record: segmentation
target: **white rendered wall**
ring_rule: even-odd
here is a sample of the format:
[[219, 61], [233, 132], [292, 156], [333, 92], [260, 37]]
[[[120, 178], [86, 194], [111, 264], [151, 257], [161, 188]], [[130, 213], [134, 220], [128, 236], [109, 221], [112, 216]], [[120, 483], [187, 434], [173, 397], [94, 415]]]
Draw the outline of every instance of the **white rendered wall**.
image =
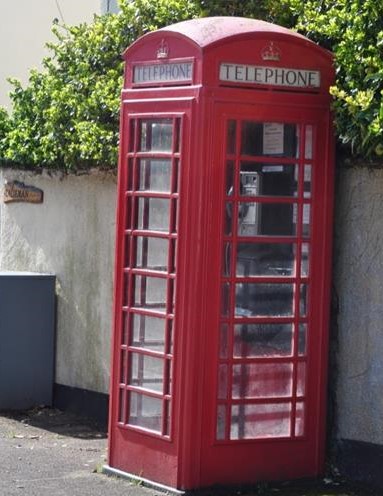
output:
[[108, 393], [110, 364], [114, 249], [115, 230], [116, 174], [97, 172], [79, 176], [56, 173], [42, 174], [4, 169], [0, 173], [0, 186], [2, 190], [5, 181], [15, 179], [42, 189], [44, 193], [44, 204], [14, 203], [0, 203], [0, 270], [49, 272], [57, 275], [58, 314], [57, 321], [56, 383], [103, 393]]
[[330, 377], [337, 378], [335, 385], [337, 432], [337, 438], [383, 445], [383, 431], [382, 427], [383, 411], [383, 228], [383, 170], [372, 170], [356, 168], [340, 170], [336, 195], [337, 211], [335, 226], [334, 275], [334, 285], [339, 309], [337, 317], [338, 330], [333, 329], [332, 345], [337, 347], [336, 371], [331, 371]]

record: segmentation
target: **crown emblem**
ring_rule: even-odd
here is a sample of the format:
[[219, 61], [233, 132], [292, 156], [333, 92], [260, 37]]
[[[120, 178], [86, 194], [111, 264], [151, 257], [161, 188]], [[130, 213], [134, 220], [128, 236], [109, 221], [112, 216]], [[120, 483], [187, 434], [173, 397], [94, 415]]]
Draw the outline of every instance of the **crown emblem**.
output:
[[157, 50], [157, 58], [160, 59], [168, 58], [169, 52], [169, 47], [165, 40], [163, 38]]
[[261, 52], [261, 56], [264, 61], [279, 61], [281, 58], [281, 51], [273, 42], [269, 42], [269, 44], [262, 49]]

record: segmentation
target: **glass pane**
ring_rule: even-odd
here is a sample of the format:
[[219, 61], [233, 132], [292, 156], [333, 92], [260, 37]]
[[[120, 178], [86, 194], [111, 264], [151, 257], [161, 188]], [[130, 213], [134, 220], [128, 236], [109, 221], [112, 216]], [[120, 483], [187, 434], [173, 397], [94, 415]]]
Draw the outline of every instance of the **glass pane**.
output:
[[120, 383], [123, 384], [127, 384], [127, 354], [126, 350], [122, 350], [121, 352], [120, 359]]
[[293, 284], [272, 284], [240, 283], [236, 285], [236, 303], [235, 314], [238, 316], [250, 317], [251, 316], [291, 316], [293, 313]]
[[234, 357], [239, 358], [270, 356], [291, 356], [292, 351], [293, 328], [292, 324], [245, 324], [241, 325], [236, 325], [234, 329]]
[[166, 307], [167, 287], [167, 279], [139, 276], [135, 276], [135, 289], [133, 306], [150, 310], [162, 311], [164, 312]]
[[303, 207], [303, 225], [302, 232], [303, 236], [310, 236], [310, 213], [311, 211], [310, 204], [304, 204]]
[[306, 125], [305, 130], [305, 158], [308, 159], [312, 159], [313, 157], [313, 126], [311, 125]]
[[221, 299], [221, 310], [222, 316], [227, 316], [229, 315], [230, 307], [230, 284], [228, 283], [223, 283], [222, 285], [221, 294], [222, 292]]
[[294, 220], [293, 204], [278, 204], [274, 203], [262, 204], [254, 202], [239, 203], [239, 208], [238, 235], [243, 236], [254, 236], [258, 235], [277, 236], [292, 236], [296, 234], [296, 224]]
[[298, 436], [303, 436], [304, 434], [304, 423], [305, 407], [305, 403], [299, 401], [296, 405], [296, 409], [295, 430], [295, 435]]
[[312, 178], [311, 165], [309, 164], [305, 164], [304, 167], [304, 197], [306, 198], [310, 198], [311, 196], [311, 176]]
[[250, 404], [242, 405], [234, 405], [232, 408], [232, 416], [230, 438], [234, 440], [237, 439], [253, 439], [267, 437], [286, 437], [290, 435], [290, 428], [291, 406], [290, 402], [281, 404], [260, 404], [254, 405]]
[[289, 165], [267, 164], [246, 162], [242, 162], [240, 174], [240, 194], [243, 196], [285, 196], [292, 197], [297, 195], [297, 175], [298, 167], [294, 164]]
[[141, 159], [139, 162], [139, 173], [138, 171], [139, 178], [138, 182], [139, 186], [138, 189], [142, 191], [148, 191], [171, 192], [171, 159]]
[[300, 287], [300, 316], [306, 316], [307, 314], [307, 284], [302, 284]]
[[169, 401], [165, 401], [165, 430], [163, 434], [166, 436], [170, 436], [171, 430], [171, 402]]
[[223, 260], [222, 268], [223, 270], [223, 276], [225, 277], [229, 277], [231, 272], [231, 254], [232, 248], [231, 243], [224, 243]]
[[169, 231], [169, 216], [170, 212], [169, 201], [168, 199], [151, 198], [138, 198], [138, 210], [137, 229], [146, 230], [162, 231], [167, 232]]
[[306, 363], [304, 362], [298, 362], [297, 367], [297, 396], [304, 396], [305, 394], [306, 382]]
[[131, 346], [163, 352], [164, 348], [165, 325], [166, 323], [165, 319], [144, 315], [134, 314], [132, 316], [132, 323], [133, 333]]
[[228, 366], [224, 364], [219, 366], [218, 385], [218, 398], [221, 399], [225, 399], [227, 398], [228, 388]]
[[226, 423], [226, 409], [225, 405], [218, 405], [217, 416], [217, 427], [216, 432], [217, 440], [221, 440], [225, 439]]
[[253, 276], [257, 275], [264, 276], [292, 276], [295, 272], [295, 245], [291, 243], [238, 243], [237, 252], [237, 259], [236, 276]]
[[307, 243], [303, 243], [302, 246], [301, 265], [301, 275], [306, 278], [309, 274], [309, 244]]
[[225, 217], [224, 234], [228, 236], [232, 235], [232, 229], [233, 221], [232, 223], [233, 211], [233, 204], [228, 202], [226, 204], [225, 213]]
[[257, 363], [255, 364], [249, 364], [233, 365], [233, 372], [232, 398], [259, 398], [292, 397], [293, 365], [290, 363], [285, 363], [265, 364]]
[[232, 161], [227, 161], [226, 168], [226, 193], [227, 195], [231, 195], [233, 194], [234, 184], [234, 162]]
[[171, 152], [172, 148], [172, 119], [161, 119], [155, 120], [149, 119], [151, 120], [144, 120], [140, 121], [141, 128], [140, 151], [150, 151]]
[[136, 237], [136, 267], [153, 270], [163, 271], [167, 271], [168, 259], [168, 250], [169, 244], [167, 239], [148, 237]]
[[160, 433], [162, 425], [162, 400], [133, 392], [130, 393], [128, 424], [137, 426]]
[[163, 393], [163, 373], [164, 363], [163, 359], [156, 358], [136, 353], [131, 353], [131, 368], [129, 384], [135, 386]]
[[228, 338], [229, 328], [227, 324], [222, 324], [221, 326], [220, 339], [220, 352], [219, 354], [220, 358], [227, 358], [228, 356], [228, 345], [229, 347]]
[[298, 149], [297, 126], [294, 124], [270, 123], [264, 123], [249, 121], [242, 122], [241, 139], [241, 154], [255, 156], [273, 156], [294, 157], [298, 157]]
[[227, 153], [229, 154], [233, 154], [235, 153], [236, 135], [236, 121], [232, 120], [229, 120], [227, 126]]
[[125, 389], [120, 389], [119, 392], [119, 401], [118, 418], [118, 422], [126, 423], [125, 422], [126, 400], [126, 393]]
[[301, 356], [306, 354], [307, 338], [307, 324], [299, 324], [299, 328], [298, 349], [298, 354]]

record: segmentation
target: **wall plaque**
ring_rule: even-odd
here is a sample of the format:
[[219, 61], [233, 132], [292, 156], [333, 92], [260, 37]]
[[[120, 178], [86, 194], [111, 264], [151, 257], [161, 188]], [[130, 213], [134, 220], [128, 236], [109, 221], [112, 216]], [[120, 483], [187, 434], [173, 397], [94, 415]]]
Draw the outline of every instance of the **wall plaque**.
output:
[[35, 203], [43, 203], [43, 191], [40, 189], [33, 186], [26, 185], [22, 182], [16, 180], [5, 183], [3, 197], [4, 203], [18, 202]]

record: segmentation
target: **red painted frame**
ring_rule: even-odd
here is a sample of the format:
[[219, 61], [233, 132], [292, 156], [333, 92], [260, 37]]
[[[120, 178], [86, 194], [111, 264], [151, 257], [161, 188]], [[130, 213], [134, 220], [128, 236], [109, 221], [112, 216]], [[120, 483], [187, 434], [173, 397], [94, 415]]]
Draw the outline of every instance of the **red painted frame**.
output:
[[[318, 475], [323, 468], [325, 431], [328, 331], [331, 255], [333, 167], [333, 143], [328, 88], [334, 77], [331, 56], [304, 38], [280, 28], [255, 21], [217, 18], [191, 21], [145, 36], [130, 47], [125, 55], [127, 61], [122, 102], [118, 191], [113, 348], [109, 432], [109, 467], [179, 489], [191, 489], [218, 484], [244, 484], [269, 479], [286, 479]], [[315, 331], [310, 336], [308, 362], [306, 431], [304, 437], [229, 441], [227, 426], [225, 440], [216, 441], [217, 381], [222, 270], [223, 219], [225, 208], [226, 119], [244, 119], [268, 122], [311, 124], [318, 128], [315, 149], [317, 167], [313, 171], [311, 257], [313, 271], [309, 276], [311, 290], [307, 320], [315, 323]], [[182, 118], [181, 138], [182, 148], [171, 160], [180, 160], [179, 190], [176, 195], [153, 193], [148, 196], [177, 200], [179, 209], [177, 234], [150, 234], [169, 240], [177, 240], [177, 272], [161, 276], [144, 269], [129, 269], [132, 274], [164, 277], [176, 281], [175, 313], [167, 316], [174, 320], [174, 355], [164, 357], [173, 361], [172, 398], [172, 424], [170, 432], [163, 427], [160, 434], [118, 422], [123, 303], [124, 241], [126, 234], [126, 202], [127, 162], [129, 154], [133, 160], [159, 155], [132, 153], [129, 120], [145, 118]], [[284, 55], [283, 66], [320, 69], [322, 85], [319, 92], [294, 90], [290, 92], [279, 88], [255, 89], [217, 81], [219, 61], [271, 65], [275, 62], [261, 62], [257, 54], [270, 39], [279, 44]], [[193, 60], [193, 80], [190, 85], [149, 87], [132, 84], [132, 67], [136, 64], [155, 64], [155, 52], [165, 38], [169, 49], [169, 61], [183, 59]], [[298, 204], [298, 222], [302, 217], [303, 199], [286, 198], [277, 202]], [[270, 159], [266, 163], [299, 163], [298, 159]], [[298, 323], [298, 315], [285, 320]], [[299, 231], [293, 240], [302, 243]], [[143, 352], [149, 356], [160, 356], [151, 352]], [[278, 279], [289, 283], [290, 277]], [[241, 278], [243, 283], [255, 278]], [[258, 282], [271, 280], [257, 277]], [[273, 200], [265, 198], [260, 201], [266, 203]], [[146, 193], [138, 192], [138, 196], [145, 197]], [[240, 360], [244, 365], [252, 360]], [[171, 397], [162, 394], [166, 402]], [[292, 363], [302, 360], [296, 356]], [[295, 370], [293, 384], [297, 381]]]

